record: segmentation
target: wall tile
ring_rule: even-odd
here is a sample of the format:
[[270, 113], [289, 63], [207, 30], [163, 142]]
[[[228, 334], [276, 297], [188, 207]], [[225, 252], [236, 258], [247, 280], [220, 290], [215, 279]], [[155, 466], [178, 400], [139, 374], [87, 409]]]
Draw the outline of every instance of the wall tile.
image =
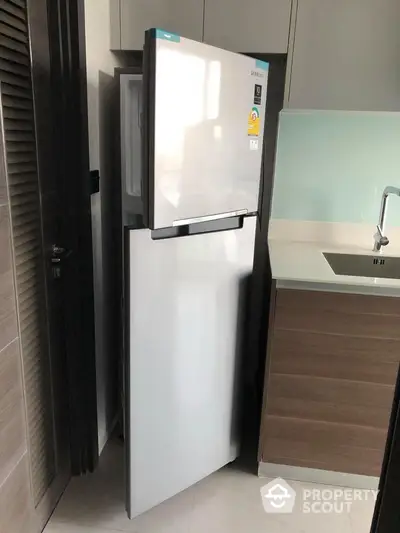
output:
[[[377, 223], [382, 191], [386, 185], [400, 186], [400, 113], [375, 113], [316, 111], [286, 111], [281, 113], [275, 171], [272, 210], [272, 217], [283, 219], [336, 222]], [[387, 219], [388, 225], [400, 226], [400, 198], [390, 198]]]
[[11, 256], [10, 231], [9, 215], [7, 205], [0, 207], [0, 350], [10, 343], [17, 335], [16, 307]]
[[0, 352], [0, 485], [14, 468], [27, 449], [25, 429], [25, 423], [23, 397], [19, 348], [19, 341], [17, 339]]
[[30, 484], [27, 460], [27, 455], [25, 454], [20, 461], [14, 470], [0, 488], [0, 532], [9, 533], [29, 533], [36, 530], [34, 526], [33, 512], [31, 507], [29, 490]]

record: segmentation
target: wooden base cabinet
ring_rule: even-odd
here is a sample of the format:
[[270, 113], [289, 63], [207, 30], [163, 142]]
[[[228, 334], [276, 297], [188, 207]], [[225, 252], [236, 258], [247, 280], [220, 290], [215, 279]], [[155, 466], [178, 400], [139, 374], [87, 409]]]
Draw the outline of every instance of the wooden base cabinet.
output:
[[259, 459], [263, 463], [274, 463], [379, 477], [382, 462], [400, 354], [400, 298], [299, 290], [277, 289], [271, 311]]

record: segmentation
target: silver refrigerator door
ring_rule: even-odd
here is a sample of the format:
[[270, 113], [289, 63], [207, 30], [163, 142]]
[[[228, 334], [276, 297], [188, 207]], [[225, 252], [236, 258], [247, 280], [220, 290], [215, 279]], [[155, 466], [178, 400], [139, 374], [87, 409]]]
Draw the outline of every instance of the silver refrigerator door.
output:
[[192, 485], [236, 458], [238, 454], [237, 424], [238, 420], [240, 347], [242, 340], [244, 289], [253, 264], [256, 217], [247, 217], [241, 229], [162, 240], [152, 241], [150, 230], [130, 230], [127, 242], [129, 292], [127, 296], [129, 301], [128, 348], [130, 352], [127, 373], [127, 420], [126, 428], [128, 463], [128, 512], [131, 519]]
[[149, 146], [149, 180], [149, 227], [154, 229], [183, 224], [189, 220], [240, 211], [251, 213], [258, 211], [258, 203], [268, 76], [268, 63], [207, 45], [158, 30], [153, 30], [154, 36], [146, 46], [153, 46], [152, 59], [148, 60], [149, 92], [148, 138]]

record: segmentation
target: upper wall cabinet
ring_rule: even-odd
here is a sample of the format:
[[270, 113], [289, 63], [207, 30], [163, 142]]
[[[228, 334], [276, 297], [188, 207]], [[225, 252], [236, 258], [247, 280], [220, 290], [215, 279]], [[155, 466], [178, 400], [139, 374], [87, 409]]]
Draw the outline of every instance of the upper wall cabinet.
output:
[[287, 105], [292, 108], [350, 110], [400, 111], [400, 0], [298, 0], [298, 5], [294, 35], [291, 45], [291, 65], [289, 60], [288, 72], [291, 74]]
[[287, 53], [292, 0], [205, 0], [204, 31], [204, 41], [209, 44], [237, 52], [282, 53]]
[[142, 50], [144, 42], [144, 33], [147, 29], [155, 27], [163, 29], [201, 42], [203, 34], [204, 0], [110, 0], [111, 14], [111, 50]]

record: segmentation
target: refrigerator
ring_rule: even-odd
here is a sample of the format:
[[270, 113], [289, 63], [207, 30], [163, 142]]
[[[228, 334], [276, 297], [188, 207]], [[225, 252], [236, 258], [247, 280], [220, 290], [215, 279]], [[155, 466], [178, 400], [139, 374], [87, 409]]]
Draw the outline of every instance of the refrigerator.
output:
[[127, 512], [133, 518], [186, 489], [237, 458], [240, 447], [239, 427], [241, 369], [245, 363], [242, 347], [245, 320], [242, 291], [252, 273], [259, 198], [269, 65], [262, 61], [207, 45], [158, 29], [146, 31], [143, 59], [143, 74], [120, 74], [122, 210], [125, 233], [124, 257], [125, 315], [125, 429], [127, 468]]

